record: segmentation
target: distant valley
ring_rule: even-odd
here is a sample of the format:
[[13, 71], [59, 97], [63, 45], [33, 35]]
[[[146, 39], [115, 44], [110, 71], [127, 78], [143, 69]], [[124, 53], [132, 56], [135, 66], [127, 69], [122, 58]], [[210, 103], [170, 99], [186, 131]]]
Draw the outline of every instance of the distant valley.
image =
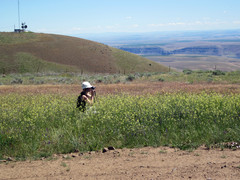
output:
[[209, 70], [218, 69], [224, 71], [231, 71], [240, 70], [240, 44], [230, 44], [218, 45], [220, 44], [208, 45], [209, 44], [198, 46], [194, 46], [196, 42], [192, 42], [193, 45], [184, 47], [184, 43], [182, 48], [171, 50], [167, 50], [162, 47], [153, 46], [143, 47], [126, 47], [122, 46], [118, 47], [119, 49], [143, 56], [149, 59], [162, 64], [176, 69], [177, 70], [181, 71], [185, 69], [198, 70]]
[[240, 70], [240, 30], [223, 30], [221, 31], [200, 31], [178, 32], [164, 32], [142, 33], [116, 33], [88, 35], [87, 38], [110, 45], [116, 48], [132, 53], [143, 56], [156, 62], [158, 62], [166, 66], [170, 66], [180, 71], [184, 69], [203, 70], [208, 70], [217, 69], [225, 71], [229, 71]]
[[166, 50], [163, 48], [155, 46], [144, 46], [136, 47], [138, 46], [133, 47], [129, 47], [119, 46], [118, 48], [122, 50], [130, 52], [135, 54], [142, 55], [159, 55], [164, 56], [168, 55], [181, 54], [196, 54], [203, 55], [222, 56], [227, 56], [235, 58], [240, 58], [240, 44], [238, 45], [210, 45], [194, 46], [194, 42], [193, 45], [189, 47], [179, 48], [181, 49], [170, 50]]

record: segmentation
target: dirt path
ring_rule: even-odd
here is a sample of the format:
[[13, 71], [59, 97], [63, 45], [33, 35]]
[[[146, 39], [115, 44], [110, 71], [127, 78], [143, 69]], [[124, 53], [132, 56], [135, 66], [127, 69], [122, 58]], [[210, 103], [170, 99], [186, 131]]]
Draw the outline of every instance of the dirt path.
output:
[[80, 154], [79, 153], [64, 155], [56, 155], [51, 158], [36, 161], [14, 162], [4, 162], [0, 164], [0, 180], [7, 180], [21, 179], [28, 180], [56, 180], [71, 179], [75, 180], [82, 179], [206, 179], [210, 180], [217, 179], [240, 179], [240, 150], [233, 151], [226, 149], [222, 151], [218, 149], [210, 150], [206, 150], [202, 147], [192, 152], [186, 151], [181, 151], [176, 149], [164, 147], [155, 148], [149, 147], [136, 149], [124, 149], [107, 151], [106, 153], [99, 152], [95, 152]]

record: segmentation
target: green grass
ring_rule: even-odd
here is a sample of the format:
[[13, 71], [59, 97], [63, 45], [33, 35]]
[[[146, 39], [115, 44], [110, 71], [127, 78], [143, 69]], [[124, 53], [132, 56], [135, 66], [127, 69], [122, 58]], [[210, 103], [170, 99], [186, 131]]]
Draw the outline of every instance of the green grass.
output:
[[97, 102], [84, 113], [80, 112], [75, 108], [76, 102], [76, 97], [72, 96], [48, 95], [28, 95], [20, 96], [16, 94], [0, 95], [0, 160], [10, 156], [19, 159], [24, 159], [32, 157], [36, 158], [47, 157], [56, 153], [67, 153], [79, 150], [80, 152], [98, 150], [104, 147], [113, 146], [117, 148], [130, 147], [157, 146], [165, 145], [185, 149], [192, 149], [204, 144], [208, 146], [224, 142], [240, 142], [240, 94], [235, 94], [225, 95], [213, 93], [214, 94], [194, 94], [173, 94], [136, 96], [122, 95], [112, 95], [99, 97]]
[[113, 57], [115, 58], [117, 66], [118, 66], [120, 73], [125, 74], [125, 73], [142, 72], [167, 72], [168, 70], [168, 68], [167, 67], [153, 61], [147, 60], [149, 59], [144, 59], [143, 57], [132, 54], [132, 56], [130, 56], [131, 53], [117, 49], [113, 48], [111, 48], [111, 49], [113, 53]]
[[[68, 68], [72, 67], [65, 67], [58, 66], [52, 65], [49, 63], [44, 64], [49, 66], [47, 68], [58, 68], [59, 71], [64, 71], [64, 67], [65, 68], [65, 72], [53, 73], [55, 72], [41, 73], [32, 73], [12, 74], [8, 74], [5, 76], [0, 76], [0, 85], [16, 84], [21, 80], [23, 84], [27, 85], [32, 84], [81, 84], [81, 82], [87, 79], [91, 82], [96, 83], [100, 82], [105, 84], [120, 83], [125, 83], [130, 80], [137, 81], [149, 81], [173, 82], [196, 83], [206, 82], [210, 83], [240, 83], [240, 71], [224, 72], [224, 74], [215, 75], [214, 71], [193, 71], [189, 70], [188, 73], [177, 72], [159, 73], [148, 73], [122, 74], [84, 74], [80, 73], [68, 72]], [[23, 69], [31, 69], [31, 64], [35, 63], [30, 60], [28, 64], [26, 62], [23, 66]], [[36, 63], [42, 63], [36, 59]], [[23, 54], [24, 56], [28, 56], [28, 54]], [[29, 58], [31, 59], [31, 55]]]
[[1, 74], [6, 72], [13, 71], [13, 70], [18, 72], [22, 74], [23, 73], [30, 73], [49, 72], [76, 72], [77, 70], [77, 68], [66, 65], [58, 64], [59, 63], [48, 62], [36, 57], [29, 53], [22, 52], [16, 54], [14, 63], [7, 61], [1, 60], [1, 59], [5, 58], [3, 57], [0, 58], [0, 72]]
[[20, 44], [30, 42], [35, 42], [40, 40], [40, 36], [39, 36], [34, 33], [27, 32], [23, 33], [17, 33], [1, 32], [0, 35], [0, 45], [9, 45]]
[[[176, 72], [164, 73], [153, 74], [149, 77], [147, 78], [153, 81], [157, 81], [174, 82], [178, 82], [197, 83], [203, 82], [224, 83], [239, 83], [240, 81], [240, 71], [225, 72], [219, 71], [220, 72], [219, 75], [215, 75], [217, 71], [200, 71], [202, 70], [197, 71], [193, 71], [189, 70], [189, 74], [187, 73]], [[225, 74], [220, 74], [220, 73], [224, 73]]]
[[48, 62], [33, 56], [32, 54], [26, 53], [17, 53], [16, 58], [16, 62], [18, 70], [18, 72], [23, 73], [29, 73], [48, 72], [62, 72], [60, 71], [72, 72], [77, 71], [77, 68], [69, 66], [56, 63]]

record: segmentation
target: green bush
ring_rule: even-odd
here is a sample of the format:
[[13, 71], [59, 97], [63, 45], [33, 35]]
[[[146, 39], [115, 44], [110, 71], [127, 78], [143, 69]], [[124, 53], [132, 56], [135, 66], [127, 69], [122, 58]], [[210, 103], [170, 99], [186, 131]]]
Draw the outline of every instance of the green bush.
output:
[[158, 80], [158, 81], [163, 82], [165, 81], [164, 78], [160, 77]]
[[225, 72], [218, 70], [216, 70], [212, 72], [212, 75], [225, 75]]
[[134, 75], [127, 75], [129, 76], [125, 79], [128, 81], [132, 81], [136, 78], [135, 77]]
[[189, 69], [187, 69], [183, 70], [183, 73], [186, 74], [192, 74], [193, 72], [193, 71]]

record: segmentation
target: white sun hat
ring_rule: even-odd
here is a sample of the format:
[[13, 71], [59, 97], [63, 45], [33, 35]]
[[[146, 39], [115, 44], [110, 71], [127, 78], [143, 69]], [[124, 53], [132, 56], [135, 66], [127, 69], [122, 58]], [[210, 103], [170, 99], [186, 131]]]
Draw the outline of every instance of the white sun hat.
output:
[[89, 82], [86, 81], [82, 83], [82, 89], [90, 88], [94, 89], [96, 88], [92, 86]]

